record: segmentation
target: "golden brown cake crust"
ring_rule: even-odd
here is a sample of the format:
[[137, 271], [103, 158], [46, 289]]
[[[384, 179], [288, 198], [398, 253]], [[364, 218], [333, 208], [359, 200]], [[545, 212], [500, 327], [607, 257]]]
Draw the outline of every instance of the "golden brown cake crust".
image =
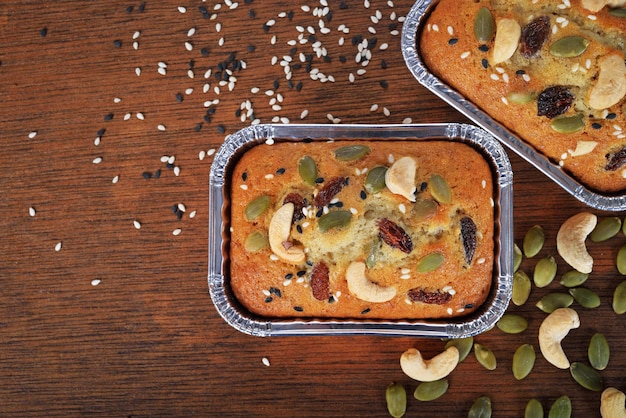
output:
[[[617, 103], [601, 108], [591, 108], [590, 95], [599, 82], [600, 66], [605, 58], [612, 55], [619, 57], [624, 71], [624, 50], [626, 46], [626, 18], [612, 15], [608, 6], [594, 14], [583, 8], [580, 0], [562, 1], [460, 0], [440, 0], [428, 18], [418, 41], [419, 52], [428, 69], [480, 108], [521, 137], [530, 146], [553, 161], [592, 190], [609, 193], [626, 190], [626, 100], [622, 96]], [[541, 16], [549, 18], [549, 34], [536, 54], [528, 57], [523, 55], [521, 45], [524, 35], [520, 36], [520, 43], [511, 57], [502, 62], [494, 63], [494, 49], [497, 33], [487, 41], [478, 41], [474, 33], [474, 23], [479, 10], [484, 7], [489, 10], [496, 24], [505, 19], [512, 19], [523, 29], [532, 21]], [[540, 93], [553, 86], [562, 86], [574, 95], [574, 101], [564, 113], [554, 116], [538, 116], [538, 104]], [[556, 57], [549, 50], [558, 39], [579, 35], [589, 43], [583, 54], [572, 57]], [[552, 126], [553, 121], [564, 117], [580, 117], [584, 126], [581, 130], [571, 133], [559, 133]], [[625, 74], [615, 84], [626, 84]]]
[[[493, 280], [494, 232], [493, 184], [491, 167], [481, 154], [466, 144], [444, 140], [422, 141], [356, 141], [263, 144], [246, 151], [234, 169], [230, 195], [230, 284], [237, 299], [250, 311], [265, 317], [316, 317], [397, 319], [454, 317], [472, 312], [484, 302]], [[304, 249], [307, 261], [293, 265], [280, 259], [267, 245], [255, 252], [246, 247], [246, 240], [252, 232], [267, 235], [273, 219], [288, 195], [306, 198], [305, 216], [291, 224], [288, 239], [292, 245]], [[385, 187], [381, 192], [366, 192], [365, 184], [368, 172], [378, 166], [389, 166], [403, 157], [411, 157], [417, 165], [414, 181], [417, 187], [415, 203]], [[367, 262], [365, 275], [370, 282], [382, 287], [395, 289], [395, 297], [385, 302], [367, 301], [354, 295], [348, 287], [346, 271], [352, 262]], [[381, 227], [381, 219], [388, 219], [408, 234], [413, 248], [408, 253], [388, 244], [378, 236], [382, 227], [388, 235], [390, 227], [387, 223]], [[322, 232], [319, 228], [319, 213], [345, 211], [351, 216], [348, 224]], [[436, 203], [431, 193], [433, 186], [429, 182], [433, 173], [442, 176], [452, 190], [450, 203]], [[347, 178], [340, 190], [323, 210], [314, 207], [315, 197], [337, 178]], [[354, 161], [338, 161], [333, 152], [344, 145], [363, 145], [369, 148], [369, 154]], [[306, 185], [298, 171], [298, 163], [305, 155], [311, 157], [317, 166], [318, 184]], [[246, 209], [251, 201], [260, 196], [269, 196], [270, 205], [264, 213], [251, 221], [246, 216]], [[417, 272], [420, 259], [431, 253], [442, 254], [444, 261], [435, 272]], [[476, 247], [470, 262], [466, 262], [466, 246]], [[475, 225], [475, 232], [462, 236], [461, 227]], [[322, 263], [328, 267], [327, 282], [323, 279], [324, 271], [315, 269]], [[407, 295], [412, 289], [414, 301]]]

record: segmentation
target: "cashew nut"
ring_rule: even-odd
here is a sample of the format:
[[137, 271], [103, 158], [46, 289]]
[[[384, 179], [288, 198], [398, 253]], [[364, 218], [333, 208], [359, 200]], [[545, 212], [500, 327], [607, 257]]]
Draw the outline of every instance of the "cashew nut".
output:
[[582, 273], [591, 273], [593, 266], [593, 259], [587, 251], [585, 243], [586, 237], [592, 232], [596, 225], [597, 221], [596, 215], [586, 212], [581, 212], [567, 219], [561, 226], [557, 234], [557, 250], [561, 257], [573, 268]]
[[400, 360], [401, 368], [405, 374], [415, 380], [426, 382], [438, 380], [443, 378], [450, 374], [455, 368], [459, 361], [459, 350], [454, 346], [449, 346], [446, 350], [430, 359], [431, 360], [425, 360], [419, 350], [413, 348], [409, 349], [402, 354]]
[[612, 54], [602, 58], [599, 62], [599, 73], [596, 84], [591, 90], [589, 96], [589, 106], [595, 109], [605, 109], [618, 103], [626, 94], [626, 67], [623, 54]]
[[570, 363], [561, 346], [561, 342], [571, 329], [579, 328], [580, 324], [579, 317], [576, 311], [570, 308], [558, 308], [545, 318], [540, 326], [538, 338], [541, 352], [545, 359], [550, 363], [559, 368], [564, 369], [569, 368]]
[[393, 163], [391, 167], [385, 172], [385, 184], [391, 192], [405, 197], [412, 202], [416, 201], [415, 193], [416, 189], [415, 178], [417, 167], [416, 161], [410, 157], [402, 157]]
[[582, 4], [583, 8], [595, 13], [599, 11], [606, 5], [608, 0], [582, 0]]
[[626, 396], [624, 393], [613, 387], [608, 387], [603, 391], [601, 396], [600, 411], [602, 418], [626, 418], [626, 409], [625, 404]]
[[492, 59], [493, 64], [498, 64], [507, 60], [514, 54], [518, 46], [521, 35], [521, 28], [517, 20], [505, 18], [500, 20], [497, 22]]
[[370, 302], [377, 303], [387, 302], [395, 297], [396, 293], [395, 287], [384, 287], [368, 280], [365, 274], [366, 264], [362, 262], [352, 262], [348, 267], [346, 273], [346, 278], [349, 291], [359, 299]]
[[289, 240], [291, 229], [292, 219], [294, 211], [294, 203], [286, 203], [275, 212], [270, 222], [268, 236], [270, 247], [273, 253], [283, 261], [292, 264], [300, 264], [305, 262], [306, 257], [302, 247], [293, 245]]

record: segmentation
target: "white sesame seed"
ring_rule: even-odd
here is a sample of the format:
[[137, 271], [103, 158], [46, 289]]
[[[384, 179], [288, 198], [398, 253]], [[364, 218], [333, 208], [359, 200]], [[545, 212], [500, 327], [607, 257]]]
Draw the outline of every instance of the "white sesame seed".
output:
[[195, 217], [197, 213], [197, 211], [193, 210], [195, 211], [191, 211], [188, 216], [189, 216], [190, 219], [196, 218]]
[[408, 117], [406, 118], [401, 122], [404, 124], [411, 124], [412, 122], [412, 118]]
[[402, 274], [400, 277], [400, 279], [405, 280], [407, 280], [411, 278], [411, 275], [409, 274]]
[[144, 113], [138, 112], [136, 115], [137, 119], [142, 120], [146, 119], [145, 118], [143, 114]]
[[91, 281], [91, 285], [94, 286], [98, 286], [101, 282], [101, 280], [99, 279], [94, 279]]
[[177, 228], [172, 231], [172, 233], [175, 237], [176, 236], [180, 235], [182, 231], [182, 229], [178, 228]]
[[248, 186], [245, 184], [241, 184], [240, 187], [242, 190], [248, 190]]
[[59, 241], [56, 245], [55, 244], [54, 250], [58, 252], [59, 251], [61, 250], [62, 246], [62, 242]]
[[182, 6], [178, 6], [178, 11], [181, 13], [186, 13], [187, 10], [186, 7]]
[[206, 152], [203, 150], [202, 149], [199, 153], [198, 158], [202, 161], [206, 156]]
[[97, 157], [92, 160], [93, 164], [99, 164], [103, 161], [102, 157]]
[[123, 121], [125, 121], [129, 120], [132, 116], [132, 114], [130, 113], [126, 113], [123, 119], [125, 120]]
[[133, 49], [138, 50], [139, 44], [139, 43], [135, 41], [132, 45]]
[[114, 184], [118, 183], [119, 179], [119, 175], [117, 175], [112, 179], [112, 183]]
[[166, 75], [167, 73], [167, 72], [166, 68], [162, 67], [159, 67], [157, 70], [157, 72], [161, 75]]
[[406, 212], [406, 206], [402, 203], [400, 204], [399, 204], [398, 208], [401, 213], [405, 214]]
[[37, 134], [37, 131], [33, 131], [29, 133], [28, 138], [31, 139], [35, 138]]
[[262, 360], [263, 365], [267, 366], [268, 367], [270, 366], [270, 362], [268, 358], [267, 357], [263, 357]]
[[212, 149], [207, 150], [207, 156], [211, 156], [215, 154], [216, 150], [217, 149], [212, 148]]
[[467, 59], [465, 58], [469, 57], [470, 53], [469, 51], [466, 51], [462, 53], [460, 57], [462, 58], [460, 59]]
[[165, 131], [166, 129], [165, 125], [159, 124], [157, 127], [158, 130], [161, 131]]
[[32, 217], [36, 215], [36, 211], [34, 207], [30, 207], [29, 210], [29, 215]]
[[114, 103], [119, 103], [121, 102], [121, 98], [117, 98], [117, 97], [113, 99]]
[[136, 67], [135, 70], [135, 74], [138, 76], [142, 75], [141, 74], [141, 69], [140, 67]]
[[173, 171], [174, 171], [175, 176], [179, 176], [181, 170], [179, 166], [175, 166], [177, 167], [174, 167]]
[[139, 221], [135, 220], [133, 222], [134, 227], [139, 230], [141, 227], [141, 223]]
[[387, 117], [391, 116], [390, 115], [390, 112], [388, 108], [387, 107], [383, 107], [383, 114]]

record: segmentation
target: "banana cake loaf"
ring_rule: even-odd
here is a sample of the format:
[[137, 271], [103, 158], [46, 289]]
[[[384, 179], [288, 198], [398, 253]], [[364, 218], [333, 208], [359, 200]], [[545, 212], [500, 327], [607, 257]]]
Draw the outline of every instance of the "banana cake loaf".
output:
[[492, 286], [494, 263], [494, 191], [492, 167], [479, 151], [464, 143], [446, 140], [408, 141], [349, 141], [282, 142], [256, 145], [244, 153], [234, 168], [230, 190], [229, 281], [235, 296], [248, 311], [267, 317], [300, 317], [406, 319], [455, 317], [471, 313], [484, 302]]
[[624, 53], [626, 49], [626, 9], [623, 0], [439, 0], [422, 25], [417, 47], [425, 65], [434, 74], [496, 120], [508, 128], [539, 153], [543, 155], [593, 191], [609, 194], [626, 190], [626, 69]]

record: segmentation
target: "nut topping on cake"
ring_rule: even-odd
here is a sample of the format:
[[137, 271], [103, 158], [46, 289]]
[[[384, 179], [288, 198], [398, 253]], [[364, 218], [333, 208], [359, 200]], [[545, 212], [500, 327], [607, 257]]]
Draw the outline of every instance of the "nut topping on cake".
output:
[[403, 196], [412, 202], [416, 201], [415, 193], [416, 189], [415, 180], [417, 165], [414, 159], [410, 157], [402, 157], [393, 163], [393, 164], [385, 173], [385, 183], [388, 189], [393, 193]]
[[617, 54], [613, 54], [602, 58], [599, 63], [600, 70], [597, 82], [590, 92], [589, 99], [589, 105], [595, 109], [605, 109], [618, 103], [626, 94], [626, 65], [624, 61], [624, 57]]
[[362, 262], [352, 262], [348, 267], [346, 273], [346, 278], [349, 290], [353, 295], [362, 300], [375, 303], [379, 303], [386, 302], [394, 298], [396, 294], [396, 289], [393, 287], [384, 287], [370, 281], [365, 275], [366, 264]]
[[283, 261], [294, 265], [303, 263], [306, 259], [305, 254], [302, 248], [294, 245], [289, 240], [294, 210], [294, 203], [286, 203], [274, 214], [270, 222], [268, 234], [269, 241], [272, 252]]
[[516, 52], [521, 35], [521, 26], [513, 19], [504, 18], [497, 22], [496, 33], [493, 50], [492, 61], [493, 64], [498, 64], [507, 60]]

